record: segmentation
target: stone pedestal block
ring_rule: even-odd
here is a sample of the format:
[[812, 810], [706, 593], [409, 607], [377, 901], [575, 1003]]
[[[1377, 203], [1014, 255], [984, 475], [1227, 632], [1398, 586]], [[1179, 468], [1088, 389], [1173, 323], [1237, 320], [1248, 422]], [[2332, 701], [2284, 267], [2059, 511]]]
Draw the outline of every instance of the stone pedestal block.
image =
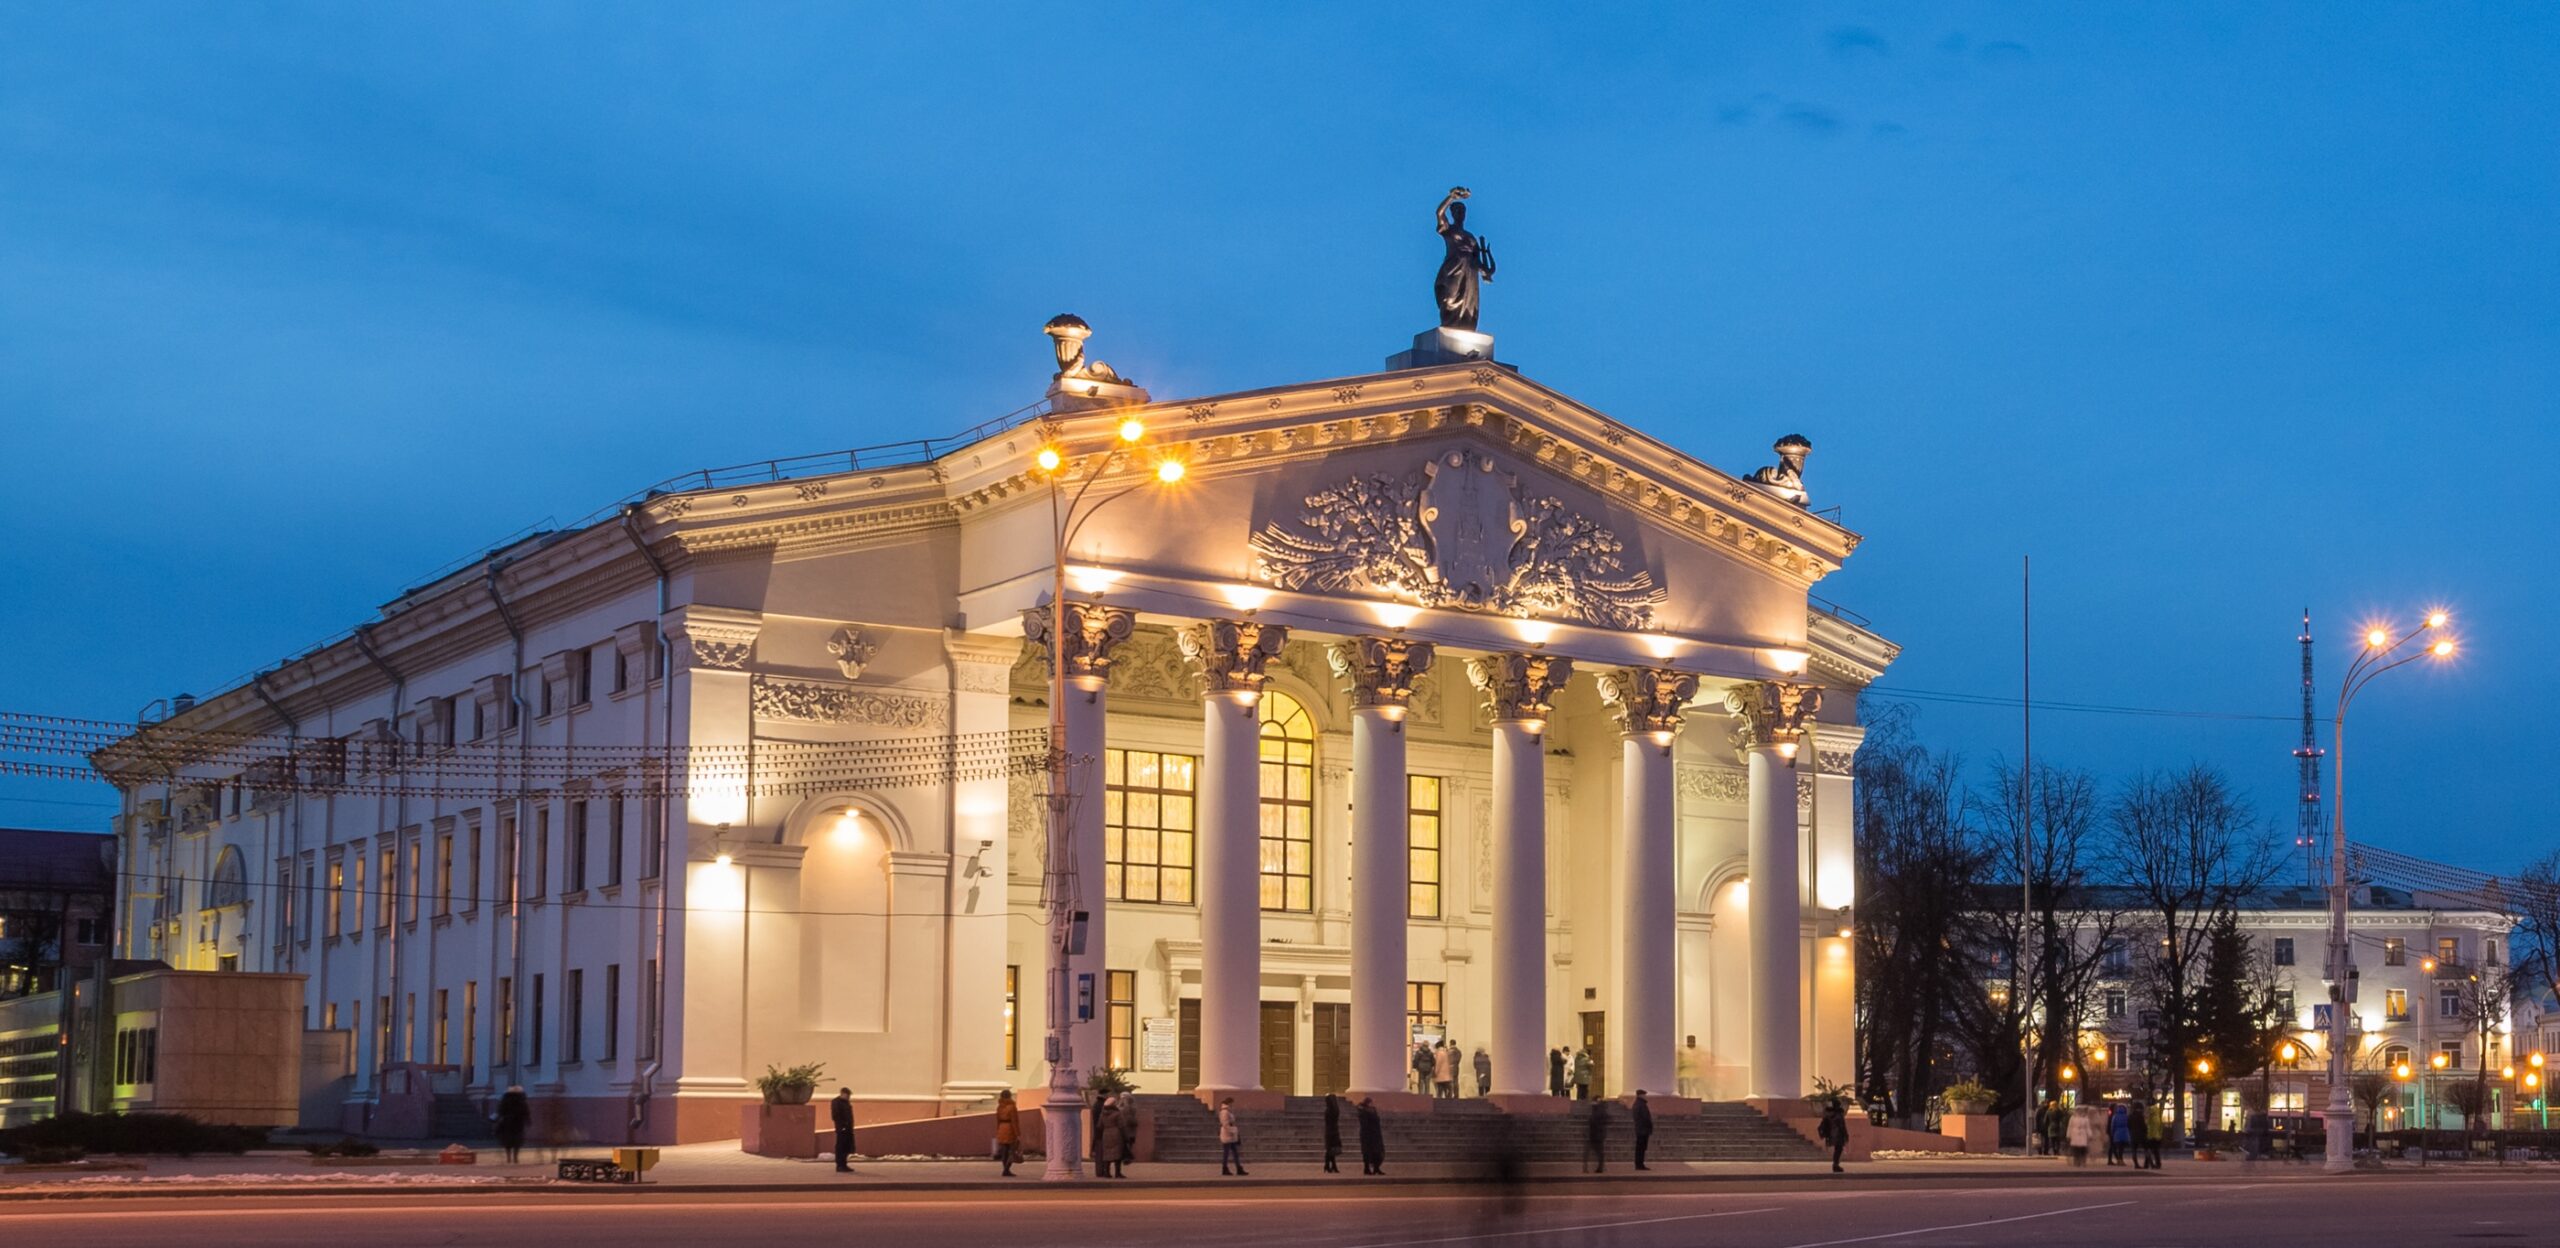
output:
[[783, 1158], [813, 1158], [819, 1155], [817, 1131], [817, 1107], [811, 1104], [779, 1105], [757, 1103], [740, 1106], [741, 1150], [752, 1155]]

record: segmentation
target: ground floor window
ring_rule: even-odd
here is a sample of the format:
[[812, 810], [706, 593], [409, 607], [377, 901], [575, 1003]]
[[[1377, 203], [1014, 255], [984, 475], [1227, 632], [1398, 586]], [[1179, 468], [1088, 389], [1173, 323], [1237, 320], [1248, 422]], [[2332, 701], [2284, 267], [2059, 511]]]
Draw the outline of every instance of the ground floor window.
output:
[[1409, 1035], [1426, 1031], [1445, 1035], [1445, 984], [1441, 982], [1423, 981], [1407, 981], [1407, 1008]]
[[1126, 970], [1108, 970], [1107, 975], [1107, 1065], [1113, 1070], [1133, 1070], [1136, 1065], [1135, 1051], [1136, 1031], [1135, 972]]
[[157, 1029], [153, 1027], [119, 1029], [116, 1036], [114, 1059], [114, 1082], [121, 1086], [154, 1084], [156, 1078], [156, 1047]]
[[1194, 844], [1197, 759], [1193, 756], [1140, 750], [1106, 749], [1104, 802], [1105, 892], [1109, 900], [1190, 905], [1194, 900]]
[[1003, 1018], [1005, 1068], [1010, 1070], [1019, 1069], [1019, 1037], [1020, 965], [1009, 965], [1005, 968]]

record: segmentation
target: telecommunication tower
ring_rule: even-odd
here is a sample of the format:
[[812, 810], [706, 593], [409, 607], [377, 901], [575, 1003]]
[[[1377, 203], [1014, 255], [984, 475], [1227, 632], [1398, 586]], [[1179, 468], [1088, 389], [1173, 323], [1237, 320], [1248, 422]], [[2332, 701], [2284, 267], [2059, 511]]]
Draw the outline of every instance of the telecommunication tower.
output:
[[2314, 653], [2308, 608], [2304, 609], [2301, 636], [2302, 735], [2299, 747], [2294, 752], [2299, 768], [2299, 820], [2295, 846], [2304, 864], [2306, 884], [2317, 888], [2327, 883], [2328, 856], [2325, 848], [2326, 828], [2321, 814], [2320, 758], [2326, 753], [2318, 744], [2314, 706]]

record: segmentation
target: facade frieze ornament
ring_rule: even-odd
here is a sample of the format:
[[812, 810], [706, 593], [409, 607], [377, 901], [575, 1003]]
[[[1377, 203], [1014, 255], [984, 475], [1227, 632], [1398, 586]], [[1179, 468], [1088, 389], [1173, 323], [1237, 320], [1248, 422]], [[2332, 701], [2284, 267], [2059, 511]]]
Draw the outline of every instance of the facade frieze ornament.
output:
[[1287, 627], [1245, 621], [1209, 620], [1185, 628], [1176, 635], [1183, 654], [1200, 668], [1204, 683], [1203, 694], [1238, 693], [1259, 693], [1265, 684], [1268, 664], [1283, 653], [1287, 642]]
[[908, 730], [944, 730], [949, 726], [948, 705], [945, 699], [863, 689], [831, 682], [793, 679], [759, 675], [752, 679], [751, 707], [758, 718], [815, 723], [840, 724]]
[[1738, 751], [1801, 742], [1809, 723], [1822, 704], [1822, 691], [1818, 686], [1784, 681], [1765, 681], [1738, 685], [1727, 691], [1726, 708], [1738, 720], [1734, 736]]
[[1469, 660], [1468, 669], [1471, 682], [1486, 695], [1485, 707], [1495, 722], [1542, 721], [1550, 717], [1554, 698], [1573, 674], [1571, 659], [1537, 653], [1505, 652]]
[[1509, 615], [1562, 617], [1614, 629], [1644, 629], [1667, 597], [1614, 531], [1555, 497], [1524, 492], [1519, 478], [1481, 452], [1458, 448], [1438, 454], [1410, 473], [1362, 475], [1305, 497], [1301, 516], [1293, 523], [1269, 522], [1249, 540], [1256, 555], [1255, 575], [1279, 589], [1392, 596], [1421, 605]]
[[676, 647], [675, 656], [691, 667], [725, 670], [744, 670], [752, 656], [755, 643], [761, 631], [761, 620], [746, 613], [724, 613], [718, 618], [699, 611], [689, 611], [666, 628], [669, 642]]
[[[1113, 653], [1135, 630], [1135, 613], [1130, 609], [1070, 601], [1065, 606], [1067, 637], [1062, 651], [1066, 673], [1071, 678], [1106, 679], [1113, 663]], [[1051, 645], [1052, 608], [1034, 607], [1023, 610], [1025, 633], [1032, 644], [1048, 649]]]
[[1327, 655], [1336, 676], [1349, 682], [1348, 688], [1354, 707], [1409, 708], [1412, 703], [1419, 680], [1432, 669], [1437, 647], [1431, 642], [1388, 637], [1363, 636], [1332, 645]]
[[834, 658], [841, 673], [847, 680], [858, 679], [877, 654], [879, 647], [877, 640], [869, 636], [860, 628], [848, 625], [837, 629], [830, 637], [826, 645], [828, 653]]
[[1622, 734], [1673, 734], [1681, 728], [1683, 707], [1697, 694], [1697, 676], [1667, 668], [1633, 667], [1601, 672], [1599, 686], [1603, 701], [1611, 707]]

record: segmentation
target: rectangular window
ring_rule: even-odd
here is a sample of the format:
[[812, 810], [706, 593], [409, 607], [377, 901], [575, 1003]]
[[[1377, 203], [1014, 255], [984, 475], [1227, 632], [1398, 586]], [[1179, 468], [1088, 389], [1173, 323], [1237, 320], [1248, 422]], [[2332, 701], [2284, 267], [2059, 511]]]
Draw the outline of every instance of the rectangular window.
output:
[[417, 998], [415, 992], [403, 994], [403, 1010], [399, 1029], [400, 1043], [404, 1059], [413, 1056], [415, 1049]]
[[2390, 988], [2385, 992], [2386, 1021], [2400, 1022], [2409, 1020], [2409, 1012], [2408, 991], [2404, 988]]
[[486, 726], [486, 703], [476, 700], [472, 704], [470, 738], [476, 742], [484, 737]]
[[2276, 992], [2277, 1014], [2284, 1019], [2290, 1019], [2296, 1016], [2295, 994], [2289, 988]]
[[525, 894], [530, 898], [539, 899], [546, 895], [549, 858], [550, 832], [550, 809], [546, 803], [535, 807], [529, 872]]
[[329, 1002], [324, 1005], [323, 1014], [323, 1030], [333, 1031], [338, 1029], [339, 1009], [337, 1002]]
[[482, 828], [475, 814], [467, 826], [467, 874], [464, 879], [464, 908], [466, 912], [476, 912], [480, 899], [480, 889], [483, 879], [483, 839]]
[[2129, 1044], [2124, 1041], [2108, 1041], [2105, 1046], [2106, 1059], [2111, 1070], [2122, 1071], [2127, 1069], [2130, 1055]]
[[554, 683], [546, 674], [539, 684], [539, 703], [538, 716], [547, 717], [554, 713]]
[[643, 995], [639, 1020], [640, 1055], [644, 1061], [658, 1058], [658, 1038], [660, 1018], [661, 985], [657, 960], [651, 959], [644, 963], [644, 974], [641, 990]]
[[2384, 965], [2389, 966], [2401, 966], [2405, 964], [2405, 941], [2397, 937], [2384, 939]]
[[593, 649], [585, 649], [576, 652], [570, 662], [574, 693], [573, 705], [584, 707], [591, 702], [593, 667]]
[[516, 820], [511, 813], [499, 818], [496, 849], [497, 859], [498, 900], [502, 907], [511, 908], [516, 904], [519, 894], [519, 847]]
[[380, 850], [379, 861], [377, 904], [377, 925], [386, 928], [393, 922], [396, 895], [395, 850], [387, 845]]
[[81, 917], [75, 923], [75, 943], [84, 946], [96, 946], [104, 943], [104, 926], [100, 919], [92, 917]]
[[1109, 900], [1185, 904], [1193, 903], [1197, 757], [1140, 750], [1106, 749], [1104, 806], [1105, 894]]
[[434, 913], [440, 917], [451, 914], [454, 879], [454, 844], [451, 832], [439, 832], [436, 838], [436, 896]]
[[1443, 781], [1435, 776], [1411, 775], [1407, 777], [1408, 804], [1407, 819], [1408, 859], [1408, 917], [1434, 919], [1441, 917], [1442, 847], [1443, 815], [1442, 801]]
[[403, 869], [402, 873], [404, 901], [402, 916], [405, 922], [414, 922], [418, 917], [418, 910], [421, 893], [421, 845], [419, 836], [410, 836], [403, 841]]
[[662, 874], [664, 858], [663, 833], [663, 798], [644, 789], [641, 801], [642, 820], [641, 828], [643, 858], [642, 879], [656, 879]]
[[2125, 1017], [2128, 1004], [2128, 995], [2123, 989], [2107, 989], [2104, 993], [2104, 1014], [2108, 1020], [2119, 1020]]
[[605, 882], [608, 887], [623, 883], [625, 858], [625, 802], [622, 794], [616, 792], [605, 798], [607, 815], [607, 837]]
[[1408, 1042], [1417, 1033], [1425, 1031], [1445, 1034], [1445, 984], [1441, 982], [1423, 981], [1407, 981], [1407, 1006]]
[[1020, 965], [1009, 965], [1005, 967], [1003, 1017], [1005, 1067], [1009, 1070], [1019, 1069], [1019, 1039]]
[[2446, 1057], [2446, 1069], [2459, 1070], [2463, 1067], [2464, 1042], [2460, 1040], [2439, 1041], [2439, 1053]]
[[438, 988], [433, 991], [431, 1020], [432, 1026], [431, 1051], [434, 1055], [434, 1065], [451, 1065], [450, 1036], [449, 989]]
[[2437, 938], [2437, 960], [2442, 967], [2457, 967], [2460, 962], [2459, 953], [2460, 949], [2459, 938], [2451, 935]]
[[1135, 972], [1127, 970], [1107, 970], [1106, 977], [1107, 1066], [1115, 1070], [1133, 1070], [1136, 1065], [1135, 1048], [1136, 1034]]
[[2273, 940], [2273, 964], [2279, 966], [2295, 966], [2295, 943], [2292, 937], [2280, 937]]
[[2501, 965], [2498, 940], [2494, 937], [2483, 936], [2482, 941], [2482, 961], [2485, 966], [2494, 967]]
[[565, 831], [564, 855], [567, 865], [567, 891], [582, 892], [587, 886], [587, 874], [589, 831], [589, 803], [584, 800], [573, 800], [568, 804]]
[[2456, 1019], [2461, 1017], [2463, 1013], [2462, 993], [2457, 987], [2444, 987], [2439, 990], [2439, 1019]]
[[537, 973], [532, 979], [530, 1001], [530, 1043], [528, 1065], [539, 1066], [543, 1060], [545, 1045], [545, 975]]
[[477, 981], [465, 981], [461, 1036], [461, 1056], [465, 1084], [472, 1082], [476, 1073], [477, 1041], [477, 1012], [478, 1004]]
[[626, 691], [629, 685], [629, 654], [617, 647], [613, 654], [612, 675], [612, 692], [619, 693]]
[[2127, 942], [2119, 937], [2109, 937], [2101, 949], [2101, 973], [2116, 977], [2130, 973], [2130, 954]]
[[377, 1068], [397, 1060], [392, 1053], [393, 1044], [391, 999], [387, 994], [377, 997], [375, 1051]]
[[114, 1061], [114, 1082], [120, 1086], [140, 1086], [156, 1082], [156, 1027], [120, 1028], [116, 1034]]
[[572, 1063], [581, 1061], [583, 1049], [583, 968], [573, 968], [566, 971], [562, 1001], [562, 1061]]
[[496, 1041], [492, 1065], [512, 1064], [515, 1048], [515, 1016], [514, 983], [512, 977], [501, 977], [496, 982]]
[[346, 881], [344, 860], [332, 857], [328, 866], [328, 882], [325, 907], [324, 934], [330, 937], [340, 936], [342, 927], [344, 892]]
[[601, 1060], [608, 1062], [614, 1061], [618, 1057], [620, 1032], [621, 975], [620, 964], [609, 964], [605, 971], [603, 1002], [603, 1030], [601, 1050]]

